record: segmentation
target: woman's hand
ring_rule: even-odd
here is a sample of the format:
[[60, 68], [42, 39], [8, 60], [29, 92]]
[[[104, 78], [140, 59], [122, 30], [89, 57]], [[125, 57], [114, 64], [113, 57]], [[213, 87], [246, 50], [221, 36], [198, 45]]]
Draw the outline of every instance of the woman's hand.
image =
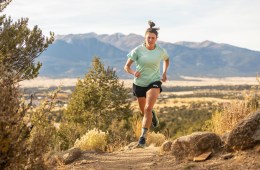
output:
[[169, 58], [165, 60], [164, 59], [163, 66], [163, 72], [161, 81], [164, 82], [168, 81], [167, 80], [167, 75], [166, 74], [169, 64]]
[[141, 74], [139, 73], [141, 72], [136, 71], [135, 73], [134, 71], [134, 76], [138, 78], [138, 76], [139, 78]]
[[161, 80], [162, 82], [166, 82], [167, 81], [167, 77], [166, 73], [163, 73]]

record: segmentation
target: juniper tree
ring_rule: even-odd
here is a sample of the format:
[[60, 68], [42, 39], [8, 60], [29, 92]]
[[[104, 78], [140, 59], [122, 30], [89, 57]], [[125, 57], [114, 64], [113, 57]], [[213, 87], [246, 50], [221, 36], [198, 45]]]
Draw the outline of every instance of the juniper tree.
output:
[[119, 80], [115, 72], [110, 68], [105, 69], [99, 58], [94, 57], [92, 62], [92, 66], [89, 71], [82, 80], [78, 80], [74, 91], [68, 103], [67, 109], [64, 115], [64, 120], [74, 126], [69, 126], [75, 128], [77, 127], [78, 131], [69, 133], [75, 135], [76, 132], [79, 134], [73, 137], [69, 136], [66, 136], [71, 146], [75, 142], [76, 138], [83, 134], [86, 130], [90, 130], [94, 128], [97, 128], [103, 131], [107, 131], [110, 133], [111, 141], [120, 140], [120, 138], [126, 138], [127, 131], [129, 131], [130, 127], [128, 124], [128, 119], [130, 115], [130, 106], [128, 91], [124, 86], [124, 84], [119, 82]]
[[[35, 59], [53, 42], [54, 38], [52, 33], [50, 38], [45, 38], [42, 33], [41, 29], [39, 29], [37, 25], [31, 30], [28, 27], [28, 18], [22, 18], [17, 21], [13, 22], [11, 18], [4, 15], [0, 16], [0, 54], [1, 76], [1, 84], [14, 83], [16, 83], [20, 81], [25, 80], [31, 79], [37, 77], [39, 70], [41, 66], [41, 63], [35, 63]], [[5, 1], [1, 1], [1, 9], [3, 8], [2, 3], [5, 4], [5, 2], [11, 2], [9, 1]], [[2, 81], [5, 80], [5, 82]]]
[[[54, 40], [52, 32], [49, 38], [44, 37], [41, 30], [36, 25], [32, 30], [28, 28], [28, 18], [22, 18], [17, 21], [14, 21], [2, 13], [4, 9], [12, 0], [0, 0], [0, 78], [0, 169], [4, 168], [15, 169], [13, 168], [19, 169], [24, 168], [18, 165], [20, 164], [27, 164], [29, 160], [23, 158], [28, 158], [30, 150], [24, 146], [28, 144], [30, 134], [30, 130], [26, 125], [24, 121], [25, 119], [26, 108], [20, 101], [18, 82], [31, 79], [37, 77], [41, 64], [34, 61]], [[16, 167], [15, 161], [17, 165]]]

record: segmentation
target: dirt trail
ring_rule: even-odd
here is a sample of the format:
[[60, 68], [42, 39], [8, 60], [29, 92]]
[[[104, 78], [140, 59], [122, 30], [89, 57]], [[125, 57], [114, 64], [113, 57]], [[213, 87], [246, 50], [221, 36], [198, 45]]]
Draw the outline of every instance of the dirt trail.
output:
[[248, 151], [244, 152], [240, 152], [234, 153], [234, 157], [225, 161], [220, 155], [216, 155], [210, 159], [204, 162], [200, 162], [186, 161], [180, 162], [176, 161], [174, 157], [170, 154], [166, 155], [161, 155], [159, 147], [151, 147], [132, 149], [134, 150], [127, 150], [110, 153], [85, 152], [78, 160], [71, 164], [54, 168], [60, 170], [105, 170], [109, 169], [118, 170], [130, 170], [147, 169], [151, 170], [155, 169], [162, 170], [192, 170], [223, 170], [221, 169], [230, 170], [234, 169], [239, 170], [253, 170], [260, 169], [260, 155], [259, 151], [253, 150]]
[[[161, 160], [166, 158], [166, 157], [159, 154], [159, 148], [150, 146], [151, 147], [142, 148], [138, 148], [131, 150], [127, 150], [110, 153], [91, 153], [87, 152], [83, 154], [81, 158], [71, 165], [60, 167], [57, 169], [91, 169], [95, 170], [104, 169], [138, 169], [161, 169], [163, 165], [161, 165], [162, 161], [163, 163], [167, 162]], [[172, 159], [168, 159], [169, 163], [173, 161], [173, 156]]]

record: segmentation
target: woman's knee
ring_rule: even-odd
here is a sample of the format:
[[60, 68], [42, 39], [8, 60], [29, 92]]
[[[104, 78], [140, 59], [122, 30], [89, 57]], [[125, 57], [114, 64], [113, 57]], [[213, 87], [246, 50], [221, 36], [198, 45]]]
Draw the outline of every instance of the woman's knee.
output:
[[147, 106], [147, 107], [144, 108], [144, 112], [145, 114], [149, 114], [152, 113], [152, 107]]

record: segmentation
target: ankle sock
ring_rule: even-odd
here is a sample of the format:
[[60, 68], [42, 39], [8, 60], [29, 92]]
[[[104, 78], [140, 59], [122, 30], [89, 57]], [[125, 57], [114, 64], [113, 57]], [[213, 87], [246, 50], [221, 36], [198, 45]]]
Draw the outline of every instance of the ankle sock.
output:
[[142, 128], [142, 130], [141, 137], [147, 138], [146, 137], [148, 130], [147, 128]]

